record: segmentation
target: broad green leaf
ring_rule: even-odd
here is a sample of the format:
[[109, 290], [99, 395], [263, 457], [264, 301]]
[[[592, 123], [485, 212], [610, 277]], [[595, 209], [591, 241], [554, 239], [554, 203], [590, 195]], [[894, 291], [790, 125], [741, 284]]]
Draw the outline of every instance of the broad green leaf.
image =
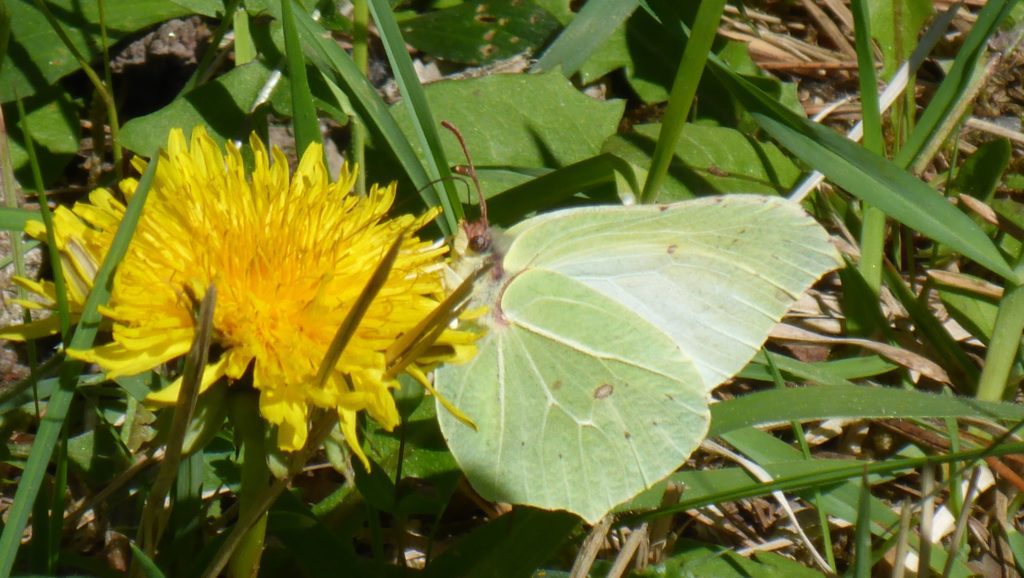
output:
[[401, 31], [406, 41], [421, 51], [443, 60], [478, 65], [512, 57], [525, 51], [535, 52], [559, 26], [558, 21], [549, 13], [529, 0], [516, 2], [471, 1], [458, 4], [449, 8], [431, 12], [401, 22]]
[[[476, 165], [540, 168], [559, 168], [600, 154], [603, 141], [615, 133], [624, 108], [623, 101], [600, 102], [582, 95], [568, 80], [556, 73], [540, 75], [496, 75], [471, 79], [436, 82], [424, 88], [435, 118], [449, 121], [462, 133]], [[518, 183], [504, 179], [498, 180], [481, 170], [484, 190], [491, 195]], [[400, 106], [391, 109], [404, 132], [411, 137], [412, 129], [407, 112]], [[443, 140], [448, 159], [462, 159], [462, 152], [454, 138], [446, 136]], [[418, 142], [410, 138], [417, 153], [422, 154]]]
[[[57, 80], [79, 68], [79, 64], [35, 6], [32, 0], [8, 0], [7, 4], [13, 24], [7, 57], [0, 73], [0, 102], [9, 102], [17, 96], [22, 98], [50, 89]], [[192, 13], [189, 9], [164, 0], [103, 0], [105, 19], [110, 45], [131, 34], [154, 24]], [[73, 0], [47, 0], [47, 5], [61, 23], [72, 41], [88, 60], [94, 61], [101, 56], [98, 3]]]
[[855, 418], [922, 418], [969, 417], [1018, 421], [1024, 419], [1024, 407], [1012, 404], [979, 401], [969, 398], [935, 395], [917, 391], [880, 387], [858, 386], [827, 386], [768, 390], [717, 403], [712, 406], [712, 424], [708, 436], [717, 436], [742, 428], [760, 424], [795, 421], [804, 421], [846, 417]]
[[534, 0], [534, 3], [544, 9], [558, 20], [563, 26], [568, 25], [574, 19], [575, 13], [572, 8], [573, 4], [572, 0]]
[[668, 99], [670, 86], [682, 55], [685, 43], [680, 36], [671, 34], [646, 11], [636, 9], [630, 18], [609, 36], [602, 46], [579, 69], [582, 82], [589, 83], [616, 69], [623, 69], [630, 86], [644, 102], [651, 103], [663, 102]]
[[452, 453], [476, 489], [489, 499], [571, 511], [592, 522], [678, 468], [705, 436], [708, 392], [740, 370], [760, 348], [772, 326], [812, 282], [839, 263], [823, 229], [795, 205], [778, 198], [736, 194], [662, 206], [593, 207], [561, 211], [530, 219], [508, 230], [509, 240], [498, 241], [500, 261], [476, 290], [475, 304], [490, 307], [477, 357], [465, 366], [446, 366], [438, 372], [438, 389], [480, 426], [477, 432], [439, 410], [440, 423]]
[[[402, 459], [402, 469], [403, 477], [426, 478], [457, 472], [457, 465], [451, 455], [444, 446], [444, 440], [437, 426], [436, 408], [429, 398], [421, 396], [421, 402], [409, 417], [402, 420], [401, 431], [388, 432], [376, 425], [368, 423], [364, 446], [368, 456], [383, 467], [393, 479], [398, 460]], [[399, 457], [400, 446], [404, 453]]]
[[170, 1], [186, 10], [190, 13], [200, 14], [210, 18], [217, 18], [221, 17], [224, 11], [224, 3], [217, 0], [170, 0]]
[[238, 67], [224, 75], [204, 84], [192, 91], [175, 99], [171, 104], [151, 114], [131, 120], [122, 127], [121, 134], [122, 143], [126, 148], [138, 152], [150, 151], [165, 142], [171, 128], [183, 128], [187, 136], [192, 127], [202, 124], [206, 126], [209, 133], [218, 140], [245, 139], [252, 128], [246, 121], [250, 108], [272, 72], [258, 60], [249, 64]]
[[[760, 142], [731, 128], [694, 124], [687, 124], [683, 130], [658, 201], [667, 202], [712, 194], [738, 192], [768, 194], [781, 194], [793, 186], [801, 175], [800, 170], [773, 144]], [[650, 124], [634, 126], [635, 133], [612, 136], [605, 145], [604, 150], [620, 157], [637, 166], [649, 166], [661, 125]]]
[[[53, 183], [63, 175], [64, 169], [78, 151], [80, 130], [79, 111], [65, 91], [61, 90], [48, 90], [25, 101], [26, 113], [41, 173], [45, 184]], [[29, 156], [25, 146], [25, 138], [20, 117], [11, 105], [7, 126], [10, 133], [10, 160], [19, 181], [26, 183], [33, 182], [29, 164]]]
[[130, 458], [119, 443], [116, 437], [104, 423], [94, 430], [84, 432], [68, 440], [68, 458], [82, 480], [88, 483], [90, 487], [99, 488], [106, 484], [120, 472], [130, 465]]

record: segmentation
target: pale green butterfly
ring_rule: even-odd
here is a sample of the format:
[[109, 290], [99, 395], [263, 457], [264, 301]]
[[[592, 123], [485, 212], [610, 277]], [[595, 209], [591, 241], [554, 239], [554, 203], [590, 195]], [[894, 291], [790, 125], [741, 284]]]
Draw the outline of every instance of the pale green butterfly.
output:
[[591, 523], [678, 469], [706, 435], [709, 421], [708, 401], [711, 390], [740, 371], [761, 347], [774, 324], [811, 284], [840, 263], [826, 231], [797, 205], [780, 198], [750, 195], [727, 195], [663, 205], [578, 207], [527, 219], [494, 240], [493, 269], [476, 282], [470, 307], [485, 306], [489, 309], [481, 321], [487, 331], [472, 362], [438, 369], [435, 387], [479, 426], [478, 432], [444, 411], [438, 412], [441, 429], [453, 455], [475, 489], [486, 499], [574, 512]]

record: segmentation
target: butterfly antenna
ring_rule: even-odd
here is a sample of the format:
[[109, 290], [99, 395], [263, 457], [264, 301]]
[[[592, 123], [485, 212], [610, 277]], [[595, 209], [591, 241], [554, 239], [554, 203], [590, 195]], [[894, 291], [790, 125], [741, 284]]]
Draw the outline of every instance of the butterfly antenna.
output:
[[452, 132], [457, 139], [461, 147], [467, 162], [466, 167], [457, 167], [453, 170], [458, 174], [469, 176], [474, 184], [478, 195], [481, 220], [485, 226], [489, 223], [487, 212], [487, 205], [467, 146], [459, 130], [447, 120], [442, 120], [440, 125]]

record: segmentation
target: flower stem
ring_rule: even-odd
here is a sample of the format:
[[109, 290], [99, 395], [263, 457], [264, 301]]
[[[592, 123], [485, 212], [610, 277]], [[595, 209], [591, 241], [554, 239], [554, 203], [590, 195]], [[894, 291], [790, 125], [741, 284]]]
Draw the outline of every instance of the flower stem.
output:
[[[265, 424], [259, 416], [258, 394], [253, 391], [246, 391], [232, 396], [231, 405], [231, 417], [241, 438], [242, 446], [242, 458], [241, 485], [239, 497], [239, 519], [251, 517], [259, 506], [259, 497], [269, 486], [270, 473], [267, 463], [267, 455], [265, 443]], [[264, 543], [267, 519], [267, 511], [261, 511], [254, 524], [246, 530], [228, 565], [228, 576], [233, 577], [250, 577], [258, 574]]]

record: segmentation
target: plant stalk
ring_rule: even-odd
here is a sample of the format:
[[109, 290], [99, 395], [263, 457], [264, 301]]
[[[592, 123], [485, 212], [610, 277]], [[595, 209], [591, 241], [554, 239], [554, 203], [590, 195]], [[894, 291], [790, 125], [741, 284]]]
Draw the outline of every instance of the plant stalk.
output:
[[705, 0], [700, 4], [694, 24], [674, 79], [668, 106], [662, 121], [662, 126], [652, 159], [652, 164], [641, 194], [640, 203], [649, 203], [655, 201], [663, 184], [681, 134], [689, 114], [709, 52], [712, 46], [725, 5], [725, 0]]

